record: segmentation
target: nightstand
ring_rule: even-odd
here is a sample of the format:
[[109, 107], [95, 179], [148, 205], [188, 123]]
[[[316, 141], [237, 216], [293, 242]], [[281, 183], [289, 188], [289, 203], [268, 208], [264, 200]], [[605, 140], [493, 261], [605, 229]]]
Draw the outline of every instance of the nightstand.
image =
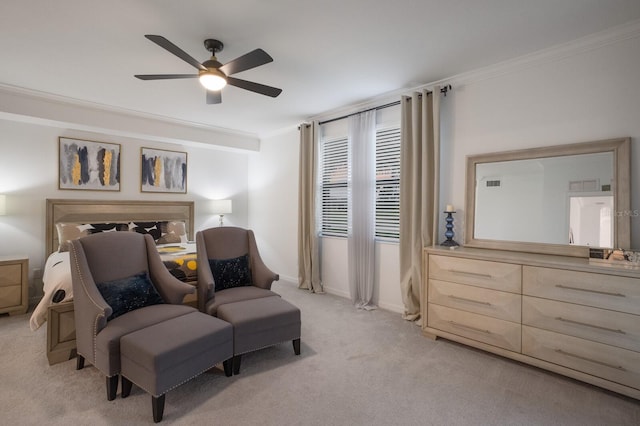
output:
[[0, 256], [0, 313], [9, 313], [10, 315], [23, 314], [27, 312], [29, 302], [28, 285], [28, 256]]

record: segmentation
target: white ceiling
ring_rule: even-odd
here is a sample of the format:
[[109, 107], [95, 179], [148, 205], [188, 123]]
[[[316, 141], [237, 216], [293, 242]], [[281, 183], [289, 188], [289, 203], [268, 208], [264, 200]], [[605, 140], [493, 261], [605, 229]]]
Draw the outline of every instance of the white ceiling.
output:
[[[260, 135], [270, 134], [297, 124], [309, 117], [406, 88], [412, 88], [564, 43], [640, 18], [640, 0], [322, 0], [183, 0], [0, 0], [0, 84], [203, 125]], [[282, 88], [284, 93], [274, 99], [233, 87], [224, 88], [222, 105], [205, 105], [205, 92], [196, 80], [140, 81], [133, 74], [193, 73], [197, 70], [143, 37], [146, 33], [162, 35], [200, 61], [209, 59], [202, 40], [217, 37], [226, 47], [216, 56], [223, 64], [258, 47], [272, 55], [275, 62], [241, 73], [236, 77]]]

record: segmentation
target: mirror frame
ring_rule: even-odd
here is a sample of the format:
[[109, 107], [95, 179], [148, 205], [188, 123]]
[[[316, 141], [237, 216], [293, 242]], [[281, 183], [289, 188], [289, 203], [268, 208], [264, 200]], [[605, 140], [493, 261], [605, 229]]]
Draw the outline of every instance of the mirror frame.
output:
[[[559, 255], [589, 258], [589, 247], [569, 245], [482, 239], [474, 239], [476, 182], [475, 172], [477, 164], [482, 163], [498, 162], [595, 153], [612, 152], [614, 157], [613, 172], [614, 212], [624, 212], [630, 210], [630, 160], [631, 138], [618, 138], [605, 140], [546, 147], [474, 155], [466, 157], [465, 235], [464, 245], [470, 247]], [[630, 216], [626, 214], [615, 214], [614, 248], [630, 248]]]

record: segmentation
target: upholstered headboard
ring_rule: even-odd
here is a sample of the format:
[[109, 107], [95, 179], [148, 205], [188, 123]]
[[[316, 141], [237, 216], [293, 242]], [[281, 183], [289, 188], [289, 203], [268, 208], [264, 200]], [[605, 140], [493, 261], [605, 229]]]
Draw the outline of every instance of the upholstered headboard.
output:
[[194, 201], [149, 201], [93, 200], [66, 199], [46, 199], [46, 257], [58, 249], [58, 237], [55, 223], [63, 222], [84, 223], [122, 222], [133, 221], [185, 221], [189, 239], [194, 240]]

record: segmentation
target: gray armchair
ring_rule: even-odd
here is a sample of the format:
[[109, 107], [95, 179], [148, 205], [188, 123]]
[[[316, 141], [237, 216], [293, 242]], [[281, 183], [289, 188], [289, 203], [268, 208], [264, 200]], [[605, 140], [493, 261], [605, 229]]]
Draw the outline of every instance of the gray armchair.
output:
[[[86, 359], [106, 376], [107, 392], [107, 400], [113, 400], [116, 396], [120, 371], [120, 337], [157, 323], [194, 312], [195, 308], [181, 304], [185, 295], [194, 292], [194, 287], [180, 281], [171, 275], [162, 262], [151, 236], [130, 232], [109, 232], [91, 235], [72, 241], [70, 252], [72, 282], [74, 297], [75, 321], [78, 357], [76, 369], [82, 369]], [[112, 307], [105, 300], [97, 286], [100, 282], [104, 292], [104, 284], [130, 277], [142, 273], [147, 273], [151, 282], [165, 303], [146, 306], [135, 309], [109, 320], [113, 312]]]
[[[300, 355], [301, 317], [300, 310], [271, 290], [271, 284], [280, 278], [264, 264], [257, 249], [254, 234], [251, 230], [234, 227], [219, 227], [204, 230], [196, 233], [198, 274], [198, 304], [201, 311], [230, 323], [233, 327], [233, 374], [239, 374], [242, 355], [260, 349], [287, 341], [292, 341], [295, 355]], [[222, 282], [215, 283], [216, 277]]]
[[[279, 275], [271, 271], [263, 262], [258, 251], [253, 230], [236, 227], [216, 227], [196, 232], [198, 288], [198, 307], [201, 312], [216, 316], [218, 307], [224, 304], [265, 297], [278, 296], [278, 294], [270, 290], [273, 282], [279, 280]], [[229, 259], [245, 255], [249, 254], [249, 268], [251, 273], [252, 285], [224, 289], [216, 292], [214, 279], [210, 266], [209, 259]]]

